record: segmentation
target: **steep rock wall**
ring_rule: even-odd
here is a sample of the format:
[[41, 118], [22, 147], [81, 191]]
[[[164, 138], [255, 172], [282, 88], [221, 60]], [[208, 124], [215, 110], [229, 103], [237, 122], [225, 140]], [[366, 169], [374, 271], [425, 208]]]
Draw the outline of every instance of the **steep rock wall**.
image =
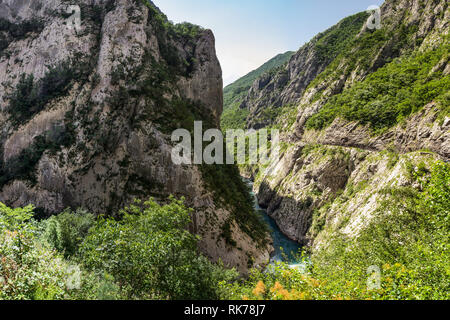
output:
[[[117, 0], [113, 1], [78, 1], [81, 11], [81, 30], [68, 27], [67, 1], [10, 1], [0, 1], [2, 25], [0, 32], [3, 45], [0, 55], [0, 63], [1, 183], [0, 201], [14, 207], [33, 204], [41, 216], [57, 213], [68, 207], [83, 207], [95, 213], [114, 214], [133, 199], [153, 197], [163, 202], [170, 195], [186, 198], [187, 205], [195, 208], [191, 230], [201, 235], [200, 248], [205, 255], [216, 261], [220, 259], [226, 264], [245, 273], [251, 264], [260, 265], [267, 263], [271, 249], [268, 243], [260, 244], [241, 229], [230, 209], [217, 205], [214, 192], [205, 185], [203, 174], [197, 166], [178, 166], [172, 163], [170, 135], [172, 130], [192, 125], [187, 119], [204, 121], [212, 126], [217, 125], [222, 111], [222, 73], [215, 51], [215, 40], [212, 31], [188, 24], [173, 27], [154, 4], [144, 5], [142, 1]], [[229, 246], [219, 231], [230, 220], [232, 237], [236, 243], [235, 247]]]

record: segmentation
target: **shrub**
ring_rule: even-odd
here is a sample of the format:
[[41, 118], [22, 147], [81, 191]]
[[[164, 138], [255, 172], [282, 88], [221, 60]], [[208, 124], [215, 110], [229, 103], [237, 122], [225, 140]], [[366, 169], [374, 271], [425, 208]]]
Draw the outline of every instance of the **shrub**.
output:
[[4, 299], [11, 300], [35, 299], [39, 300], [56, 299], [93, 299], [97, 297], [96, 291], [100, 284], [95, 276], [84, 271], [77, 265], [67, 261], [38, 241], [40, 228], [37, 222], [32, 219], [34, 207], [30, 206], [23, 208], [11, 209], [0, 202], [0, 300]]
[[71, 133], [67, 131], [63, 133], [56, 136], [54, 141], [44, 136], [38, 136], [34, 138], [33, 142], [29, 147], [24, 149], [16, 156], [10, 159], [5, 163], [2, 164], [0, 168], [0, 188], [14, 179], [20, 179], [27, 180], [33, 183], [36, 183], [35, 170], [36, 166], [44, 153], [48, 150], [54, 153], [62, 146], [73, 141], [70, 138]]
[[121, 220], [105, 219], [100, 219], [90, 232], [80, 249], [81, 259], [89, 269], [109, 272], [119, 283], [122, 291], [128, 298], [161, 299], [213, 299], [217, 296], [215, 286], [219, 279], [223, 277], [223, 269], [215, 266], [197, 252], [197, 244], [198, 238], [187, 231], [192, 210], [185, 207], [182, 200], [176, 200], [172, 198], [169, 204], [161, 206], [150, 200], [144, 203], [138, 202], [123, 211]]
[[41, 80], [35, 82], [33, 75], [28, 75], [22, 74], [20, 79], [14, 92], [8, 96], [9, 101], [9, 105], [7, 109], [10, 115], [10, 119], [15, 126], [17, 126], [27, 121], [43, 109], [48, 102], [55, 98], [66, 94], [69, 88], [69, 85], [75, 77], [75, 75], [69, 66], [69, 63], [65, 63], [57, 67], [50, 69]]
[[363, 25], [367, 20], [369, 14], [362, 12], [344, 19], [335, 26], [320, 34], [315, 45], [315, 49], [317, 53], [318, 60], [322, 63], [330, 62], [346, 49], [361, 29]]
[[424, 53], [415, 53], [409, 56], [397, 59], [368, 76], [363, 82], [358, 83], [341, 93], [332, 97], [317, 114], [313, 115], [306, 123], [307, 128], [322, 129], [330, 125], [336, 117], [341, 117], [351, 121], [357, 121], [363, 124], [369, 124], [374, 131], [379, 131], [393, 126], [409, 115], [419, 110], [427, 104], [433, 101], [439, 101], [450, 89], [450, 76], [442, 76], [442, 71], [430, 72], [440, 62], [442, 58], [448, 55], [449, 45], [443, 45], [437, 49], [428, 51]]
[[[266, 244], [268, 233], [268, 228], [266, 224], [255, 211], [253, 205], [253, 200], [250, 194], [251, 190], [244, 182], [241, 177], [236, 165], [201, 165], [200, 169], [204, 180], [208, 188], [213, 192], [216, 205], [224, 207], [231, 211], [235, 220], [240, 228], [254, 240], [263, 246]], [[233, 244], [228, 223], [224, 225], [222, 233], [229, 244]]]
[[46, 221], [45, 220], [46, 227], [43, 236], [43, 240], [63, 254], [66, 258], [74, 256], [78, 253], [78, 249], [84, 239], [88, 234], [90, 229], [95, 223], [95, 219], [94, 215], [80, 209], [78, 209], [75, 213], [68, 209], [56, 216], [53, 216]]
[[226, 109], [225, 109], [221, 117], [221, 127], [224, 132], [228, 129], [246, 129], [246, 121], [249, 114], [249, 110], [245, 108], [244, 110], [240, 108], [238, 103], [236, 103]]

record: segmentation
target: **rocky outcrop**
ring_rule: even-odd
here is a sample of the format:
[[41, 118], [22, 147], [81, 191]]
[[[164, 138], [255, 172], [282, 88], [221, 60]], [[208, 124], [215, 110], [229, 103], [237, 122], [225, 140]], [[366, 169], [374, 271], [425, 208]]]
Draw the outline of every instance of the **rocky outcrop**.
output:
[[311, 239], [307, 237], [314, 211], [322, 206], [346, 186], [349, 178], [357, 163], [364, 157], [364, 153], [360, 153], [354, 150], [336, 147], [329, 148], [318, 146], [312, 147], [300, 144], [288, 149], [284, 157], [274, 163], [259, 176], [256, 184], [260, 205], [267, 208], [268, 214], [275, 219], [282, 232], [290, 238], [303, 244], [308, 244]]
[[327, 128], [319, 133], [313, 130], [305, 132], [302, 141], [306, 143], [360, 148], [372, 151], [381, 151], [387, 149], [401, 153], [406, 153], [421, 150], [427, 150], [440, 155], [442, 159], [450, 159], [450, 118], [446, 117], [441, 120], [436, 119], [438, 108], [434, 102], [426, 106], [420, 111], [413, 115], [402, 124], [380, 135], [373, 135], [372, 131], [368, 125], [363, 125], [338, 118]]
[[387, 209], [380, 210], [382, 203], [386, 198], [385, 190], [402, 187], [421, 187], [412, 183], [410, 168], [414, 170], [420, 166], [429, 167], [438, 159], [434, 153], [414, 152], [400, 155], [396, 159], [387, 153], [381, 154], [377, 153], [369, 154], [354, 168], [349, 177], [347, 185], [334, 199], [316, 211], [312, 225], [308, 231], [307, 237], [313, 250], [317, 251], [332, 244], [329, 240], [338, 234], [342, 234], [351, 239], [357, 238], [360, 233], [377, 215], [384, 214]]
[[316, 38], [303, 47], [292, 57], [286, 66], [275, 72], [270, 72], [265, 74], [254, 82], [243, 102], [241, 103], [240, 108], [246, 108], [251, 112], [247, 122], [248, 127], [256, 129], [266, 126], [269, 122], [260, 122], [258, 115], [267, 107], [271, 107], [280, 108], [285, 105], [298, 102], [304, 91], [312, 80], [325, 69], [330, 61], [321, 62], [315, 49]]
[[[426, 133], [424, 141], [416, 140], [422, 128], [414, 126], [408, 136], [406, 129], [398, 127], [383, 135], [387, 139], [369, 148], [361, 142], [366, 137], [362, 134], [355, 139], [355, 145], [348, 140], [343, 143], [329, 144], [311, 133], [311, 141], [303, 140], [290, 146], [283, 156], [257, 175], [256, 191], [261, 206], [266, 208], [269, 215], [274, 218], [283, 233], [293, 240], [317, 248], [327, 245], [327, 241], [335, 232], [343, 232], [350, 237], [356, 237], [361, 229], [367, 224], [376, 212], [384, 195], [382, 190], [393, 187], [403, 187], [408, 185], [408, 167], [417, 167], [422, 162], [429, 163], [438, 159], [449, 162], [449, 158], [445, 151], [450, 140], [448, 136], [449, 129], [441, 132], [437, 122], [422, 122], [423, 127], [431, 131], [435, 135]], [[433, 153], [432, 149], [437, 146], [430, 143], [437, 141], [440, 148]], [[399, 139], [404, 137], [412, 137], [406, 145], [404, 140]], [[443, 122], [446, 126], [450, 120], [448, 116]], [[421, 120], [434, 118], [426, 115]], [[400, 145], [405, 150], [394, 149]], [[411, 121], [418, 115], [414, 115]]]
[[[256, 265], [264, 264], [269, 260], [270, 246], [258, 243], [242, 230], [231, 209], [216, 205], [215, 194], [204, 182], [204, 175], [197, 166], [176, 166], [171, 159], [172, 145], [169, 134], [175, 129], [190, 125], [186, 119], [203, 120], [213, 126], [218, 124], [222, 108], [222, 73], [215, 51], [215, 42], [213, 32], [188, 24], [173, 26], [151, 2], [120, 0], [113, 1], [85, 0], [77, 2], [81, 10], [81, 29], [68, 26], [67, 1], [0, 1], [2, 25], [7, 27], [0, 30], [4, 45], [0, 53], [1, 157], [0, 201], [12, 206], [35, 205], [40, 213], [46, 215], [60, 212], [67, 207], [83, 207], [95, 213], [113, 214], [133, 199], [153, 197], [163, 202], [170, 194], [186, 198], [187, 204], [195, 209], [191, 229], [203, 237], [199, 245], [203, 253], [215, 261], [220, 259], [226, 264], [246, 273], [251, 261]], [[225, 223], [231, 221], [231, 236], [236, 243], [234, 248], [222, 238], [220, 230]]]

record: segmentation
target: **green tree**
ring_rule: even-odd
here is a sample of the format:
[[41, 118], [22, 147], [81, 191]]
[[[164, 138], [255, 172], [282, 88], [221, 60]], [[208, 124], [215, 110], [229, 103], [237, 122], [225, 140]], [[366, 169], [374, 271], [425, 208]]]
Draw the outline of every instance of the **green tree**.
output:
[[95, 216], [79, 208], [75, 213], [68, 209], [56, 216], [53, 216], [46, 221], [45, 222], [46, 226], [43, 236], [44, 240], [50, 245], [65, 255], [65, 257], [70, 257], [76, 255], [79, 247], [88, 234], [90, 229], [95, 224]]
[[[12, 209], [0, 202], [0, 300], [20, 300], [75, 299], [98, 299], [100, 287], [111, 282], [106, 280], [99, 282], [98, 277], [84, 271], [76, 264], [63, 259], [58, 253], [39, 242], [39, 233], [41, 229], [38, 222], [33, 220], [33, 206]], [[68, 280], [75, 282], [76, 286], [70, 286]]]
[[187, 229], [190, 222], [192, 210], [185, 207], [182, 200], [177, 200], [171, 197], [169, 204], [161, 206], [152, 200], [143, 203], [138, 201], [121, 212], [122, 216], [120, 220], [102, 218], [91, 230], [89, 235], [81, 246], [81, 258], [85, 265], [92, 270], [105, 271], [113, 275], [128, 298], [161, 299], [212, 299], [216, 297], [216, 287], [222, 272], [227, 275], [221, 268], [214, 265], [198, 253], [197, 248], [198, 237], [190, 233]]

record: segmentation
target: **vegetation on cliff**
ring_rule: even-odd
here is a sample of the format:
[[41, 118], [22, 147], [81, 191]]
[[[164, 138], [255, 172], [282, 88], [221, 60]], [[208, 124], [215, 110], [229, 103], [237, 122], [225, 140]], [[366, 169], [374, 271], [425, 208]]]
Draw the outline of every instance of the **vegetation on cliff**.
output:
[[[450, 164], [439, 161], [429, 166], [422, 164], [418, 166], [407, 165], [405, 169], [409, 174], [412, 183], [420, 184], [422, 188], [400, 187], [385, 190], [385, 198], [378, 209], [376, 217], [357, 239], [349, 239], [347, 235], [337, 233], [325, 247], [306, 259], [303, 268], [293, 268], [280, 262], [267, 272], [255, 270], [248, 281], [243, 284], [221, 282], [222, 298], [233, 299], [273, 299], [277, 300], [320, 299], [380, 299], [385, 300], [450, 299], [449, 247], [450, 211]], [[378, 275], [372, 273], [380, 271]]]
[[[277, 122], [278, 116], [290, 112], [291, 107], [296, 101], [295, 95], [290, 94], [290, 98], [281, 103], [276, 96], [291, 90], [302, 92], [314, 78], [313, 73], [324, 68], [332, 62], [339, 56], [345, 54], [352, 46], [358, 33], [368, 17], [368, 13], [362, 12], [343, 19], [337, 24], [319, 34], [299, 49], [297, 53], [290, 52], [274, 57], [259, 68], [226, 87], [224, 91], [224, 112], [221, 119], [222, 128], [229, 129], [245, 128], [248, 124], [249, 116], [260, 123], [271, 125]], [[244, 108], [241, 104], [245, 99], [253, 103], [252, 90], [256, 91], [257, 95], [263, 93], [270, 97], [262, 108], [251, 112], [248, 105]], [[313, 62], [314, 66], [306, 64], [303, 68], [295, 68], [297, 60]], [[260, 88], [249, 89], [261, 80], [263, 84]], [[265, 95], [262, 99], [267, 99]]]
[[[448, 299], [450, 295], [449, 253], [450, 165], [439, 161], [431, 165], [405, 166], [412, 182], [422, 185], [420, 189], [403, 187], [385, 190], [385, 198], [379, 207], [377, 216], [356, 240], [349, 241], [345, 234], [336, 234], [331, 243], [305, 260], [303, 268], [293, 268], [280, 262], [265, 271], [254, 269], [249, 278], [243, 282], [236, 280], [237, 273], [211, 263], [197, 252], [197, 237], [186, 230], [192, 210], [185, 207], [182, 201], [173, 199], [169, 204], [161, 206], [152, 201], [138, 202], [120, 212], [120, 219], [100, 217], [96, 218], [85, 211], [71, 212], [67, 211], [48, 220], [39, 222], [33, 219], [33, 207], [12, 209], [0, 204], [0, 299], [249, 299]], [[373, 266], [379, 268], [380, 276], [374, 287], [368, 287], [368, 279], [374, 276], [366, 271]]]
[[375, 130], [382, 130], [393, 126], [413, 113], [418, 111], [432, 101], [440, 102], [446, 114], [448, 114], [448, 93], [450, 89], [450, 75], [443, 75], [444, 62], [449, 60], [449, 44], [443, 44], [438, 48], [424, 52], [415, 52], [410, 55], [398, 58], [370, 75], [363, 81], [358, 83], [341, 93], [332, 97], [319, 112], [311, 117], [306, 124], [307, 128], [322, 129], [330, 124], [337, 117], [342, 117], [350, 121], [357, 121], [363, 124], [369, 124]]
[[222, 129], [237, 129], [244, 128], [247, 116], [248, 116], [249, 112], [246, 108], [240, 108], [240, 104], [255, 80], [266, 73], [271, 72], [278, 69], [287, 63], [294, 53], [294, 52], [289, 51], [278, 55], [267, 62], [260, 67], [241, 78], [224, 88], [224, 111], [221, 117], [221, 125]]
[[224, 88], [224, 111], [233, 105], [232, 104], [239, 101], [248, 91], [252, 85], [255, 80], [264, 74], [271, 71], [279, 68], [287, 63], [294, 53], [295, 52], [289, 51], [282, 54], [279, 54], [265, 63], [260, 67], [256, 69], [229, 85]]

